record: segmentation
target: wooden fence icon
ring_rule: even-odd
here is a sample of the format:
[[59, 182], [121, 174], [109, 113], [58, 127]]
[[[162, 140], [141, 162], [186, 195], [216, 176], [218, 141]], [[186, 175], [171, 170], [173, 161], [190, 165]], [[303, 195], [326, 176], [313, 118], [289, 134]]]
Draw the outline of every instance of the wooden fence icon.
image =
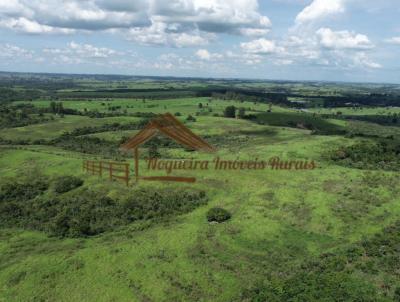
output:
[[111, 181], [115, 179], [124, 181], [129, 186], [129, 163], [113, 162], [98, 161], [84, 160], [83, 163], [83, 167], [82, 167], [84, 171], [93, 175], [99, 175], [101, 178], [103, 175], [107, 175]]
[[[198, 150], [213, 153], [216, 149], [194, 133], [175, 117], [170, 112], [156, 117], [147, 124], [147, 126], [140, 131], [134, 136], [121, 145], [120, 149], [126, 152], [133, 151], [134, 157], [134, 175], [136, 183], [140, 180], [138, 179], [149, 181], [167, 181], [192, 183], [196, 181], [196, 178], [192, 177], [170, 176], [161, 176], [139, 177], [139, 146], [140, 146], [157, 135], [162, 134], [182, 145], [186, 146], [191, 150]], [[85, 160], [83, 163], [83, 170], [94, 175], [103, 176], [103, 173], [108, 173], [110, 179], [124, 180], [126, 184], [129, 185], [129, 163], [96, 161]]]

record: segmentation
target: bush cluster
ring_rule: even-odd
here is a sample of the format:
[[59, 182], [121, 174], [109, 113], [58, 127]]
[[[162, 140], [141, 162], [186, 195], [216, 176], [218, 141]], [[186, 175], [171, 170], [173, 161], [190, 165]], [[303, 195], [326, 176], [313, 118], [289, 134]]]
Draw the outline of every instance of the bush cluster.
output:
[[49, 183], [48, 185], [47, 181], [39, 178], [40, 179], [33, 180], [29, 182], [21, 182], [9, 180], [3, 184], [0, 189], [0, 203], [2, 203], [11, 200], [27, 200], [32, 199], [37, 196], [41, 194], [48, 189]]
[[[294, 266], [288, 272], [277, 277], [270, 276], [244, 290], [241, 296], [241, 301], [361, 301], [365, 302], [386, 301], [400, 301], [400, 289], [397, 281], [400, 268], [399, 250], [400, 238], [400, 220], [387, 227], [381, 232], [369, 239], [355, 243], [347, 247], [306, 260], [298, 266]], [[374, 276], [383, 270], [394, 277], [382, 280], [379, 284], [373, 283], [373, 278], [363, 278], [362, 276], [368, 275]], [[384, 289], [384, 294], [380, 293], [380, 289]]]
[[366, 141], [347, 147], [342, 147], [334, 151], [330, 156], [332, 160], [341, 165], [361, 169], [378, 169], [396, 171], [400, 171], [400, 161], [399, 157], [400, 153], [400, 142], [389, 140], [379, 140], [375, 142], [371, 141]]
[[231, 214], [226, 210], [222, 208], [218, 207], [213, 207], [215, 208], [211, 208], [207, 213], [207, 220], [210, 222], [218, 222], [218, 223], [226, 221], [230, 219], [231, 218]]
[[183, 189], [164, 189], [157, 191], [153, 189], [133, 190], [127, 198], [119, 200], [114, 200], [101, 193], [83, 188], [60, 194], [82, 184], [81, 180], [74, 177], [61, 177], [54, 182], [55, 192], [48, 190], [50, 183], [25, 183], [7, 184], [0, 189], [0, 225], [7, 227], [19, 227], [27, 229], [44, 231], [52, 235], [63, 237], [82, 237], [96, 235], [139, 220], [147, 220], [186, 213], [206, 203], [206, 194], [202, 191]]
[[63, 177], [58, 177], [54, 182], [54, 188], [55, 192], [60, 193], [64, 193], [70, 191], [83, 185], [84, 181], [81, 179], [77, 177], [73, 176], [61, 176]]
[[76, 128], [70, 132], [66, 132], [63, 136], [78, 136], [91, 134], [104, 132], [111, 131], [135, 130], [138, 130], [144, 127], [148, 122], [149, 121], [144, 119], [144, 120], [138, 122], [134, 122], [123, 124], [122, 124], [116, 122], [111, 124], [105, 124], [98, 126], [85, 126], [87, 127]]
[[50, 144], [67, 150], [83, 153], [100, 155], [105, 158], [119, 159], [127, 155], [124, 154], [118, 150], [119, 145], [117, 142], [113, 142], [103, 139], [96, 137], [79, 137], [67, 136], [63, 136], [58, 138], [51, 141]]

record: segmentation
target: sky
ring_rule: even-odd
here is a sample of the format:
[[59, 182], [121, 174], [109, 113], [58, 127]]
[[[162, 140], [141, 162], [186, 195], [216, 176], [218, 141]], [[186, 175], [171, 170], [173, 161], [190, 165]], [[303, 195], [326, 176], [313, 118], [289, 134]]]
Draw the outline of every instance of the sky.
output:
[[372, 82], [400, 83], [400, 0], [159, 0], [0, 0], [0, 71], [64, 73], [146, 75], [157, 76], [235, 78], [289, 80]]

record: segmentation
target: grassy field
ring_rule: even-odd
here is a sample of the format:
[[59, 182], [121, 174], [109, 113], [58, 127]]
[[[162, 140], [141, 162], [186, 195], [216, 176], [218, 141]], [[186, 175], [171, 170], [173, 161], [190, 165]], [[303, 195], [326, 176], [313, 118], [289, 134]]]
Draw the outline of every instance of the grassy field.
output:
[[62, 117], [57, 117], [52, 121], [40, 124], [28, 125], [28, 126], [4, 129], [1, 130], [0, 138], [13, 140], [18, 139], [52, 139], [59, 136], [65, 132], [69, 132], [77, 128], [100, 126], [106, 124], [118, 123], [122, 124], [132, 122], [136, 122], [140, 120], [140, 118], [130, 117], [112, 117], [97, 119], [90, 118], [85, 116], [75, 116], [70, 115]]
[[[214, 101], [210, 98], [183, 98], [185, 99], [155, 100], [148, 99], [144, 100], [140, 99], [118, 99], [90, 100], [83, 99], [81, 100], [63, 100], [64, 107], [74, 109], [81, 111], [85, 109], [90, 110], [97, 110], [100, 112], [110, 112], [107, 107], [121, 107], [116, 110], [116, 112], [125, 110], [129, 113], [142, 112], [149, 112], [156, 113], [169, 112], [174, 113], [179, 112], [185, 115], [190, 114], [194, 114], [197, 112], [222, 114], [223, 110], [229, 105], [233, 105], [237, 107], [245, 107], [249, 112], [258, 111], [266, 111], [269, 109], [269, 105], [260, 103], [232, 101], [226, 101], [222, 100]], [[34, 105], [38, 107], [45, 108], [49, 107], [50, 101], [45, 100], [43, 101], [35, 101]], [[284, 112], [289, 110], [277, 106], [274, 111], [280, 112]], [[199, 109], [199, 103], [202, 103], [204, 109]], [[14, 102], [16, 104], [27, 103], [25, 102]]]
[[344, 115], [385, 115], [397, 113], [400, 113], [400, 108], [398, 107], [388, 107], [384, 108], [380, 107], [372, 108], [363, 108], [365, 107], [357, 108], [342, 107], [338, 107], [336, 108], [313, 108], [308, 111], [312, 112], [315, 112], [321, 114], [331, 114], [336, 115], [338, 112]]
[[[324, 254], [342, 255], [338, 250], [353, 246], [382, 232], [384, 228], [397, 220], [400, 214], [400, 197], [398, 172], [360, 170], [336, 165], [326, 157], [326, 153], [340, 146], [350, 145], [361, 139], [334, 135], [315, 135], [297, 124], [314, 123], [319, 130], [348, 128], [348, 123], [340, 120], [316, 119], [309, 115], [274, 106], [272, 113], [264, 113], [255, 120], [233, 119], [209, 116], [196, 116], [197, 121], [185, 124], [218, 148], [217, 154], [190, 152], [182, 148], [161, 148], [161, 153], [169, 158], [211, 159], [218, 157], [228, 160], [270, 159], [277, 156], [282, 159], [315, 161], [318, 167], [314, 170], [296, 171], [275, 170], [247, 171], [175, 171], [174, 176], [196, 176], [197, 182], [192, 185], [164, 183], [131, 182], [128, 188], [123, 183], [85, 174], [82, 170], [82, 160], [86, 158], [101, 159], [101, 155], [73, 152], [54, 146], [0, 146], [0, 172], [3, 179], [26, 177], [33, 179], [41, 175], [52, 178], [62, 175], [73, 175], [83, 178], [85, 188], [100, 190], [110, 197], [129, 196], [136, 189], [157, 188], [180, 189], [188, 186], [207, 192], [208, 203], [188, 213], [157, 221], [137, 221], [112, 231], [86, 238], [57, 238], [42, 232], [10, 227], [0, 229], [0, 301], [222, 301], [392, 301], [395, 289], [400, 287], [398, 273], [379, 269], [365, 269], [373, 262], [368, 256], [358, 258], [346, 284], [361, 300], [356, 300], [350, 295], [334, 299], [329, 292], [319, 299], [311, 294], [307, 296], [281, 296], [286, 283], [293, 284], [292, 275], [305, 274], [304, 281], [315, 276], [301, 267]], [[2, 129], [0, 137], [8, 139], [50, 139], [79, 127], [100, 125], [115, 122], [124, 123], [139, 120], [132, 117], [120, 117], [93, 119], [82, 116], [66, 116], [47, 123], [17, 128]], [[208, 104], [206, 98], [160, 101], [141, 100], [85, 101], [62, 101], [65, 108], [106, 111], [105, 103], [133, 112], [181, 112], [184, 116], [198, 112], [198, 103]], [[213, 112], [221, 114], [226, 105], [250, 107], [249, 113], [266, 112], [267, 104], [240, 103], [231, 101], [208, 102]], [[226, 208], [233, 216], [228, 222], [216, 224], [208, 223], [205, 217], [208, 209], [216, 206]], [[91, 134], [82, 137], [98, 137], [117, 144], [122, 137], [135, 135], [135, 129]], [[254, 287], [266, 281], [278, 298], [269, 300], [260, 294], [264, 289]], [[333, 287], [337, 282], [332, 274], [325, 278], [324, 272], [320, 272], [317, 279], [321, 278], [324, 285]], [[147, 171], [146, 162], [142, 160], [139, 168], [143, 175], [158, 175], [166, 172]], [[369, 300], [363, 300], [371, 288], [379, 292]], [[36, 101], [35, 106], [48, 107], [49, 101]], [[371, 176], [381, 180], [378, 185], [371, 185]], [[386, 127], [376, 125], [375, 132], [386, 131]], [[367, 122], [357, 127], [370, 128]], [[128, 159], [132, 171], [134, 160]], [[141, 147], [140, 154], [145, 154], [146, 150]], [[382, 285], [391, 287], [381, 291]]]

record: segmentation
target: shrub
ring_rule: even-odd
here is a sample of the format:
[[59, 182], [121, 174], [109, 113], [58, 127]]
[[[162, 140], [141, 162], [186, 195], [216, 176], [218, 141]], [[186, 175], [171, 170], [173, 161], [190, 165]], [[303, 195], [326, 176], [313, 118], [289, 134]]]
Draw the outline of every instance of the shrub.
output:
[[[67, 198], [57, 199], [53, 209], [54, 213], [59, 212], [48, 221], [48, 229], [51, 234], [62, 237], [74, 237], [89, 236], [98, 234], [114, 228], [116, 226], [124, 224], [124, 220], [121, 216], [122, 214], [115, 201], [105, 196], [92, 192], [86, 192], [79, 194], [75, 194]], [[47, 213], [51, 214], [52, 212], [50, 207]]]
[[296, 270], [294, 274], [288, 278], [283, 280], [273, 280], [273, 282], [261, 281], [256, 284], [250, 289], [245, 290], [241, 297], [242, 301], [335, 301], [361, 301], [366, 302], [387, 301], [378, 298], [378, 292], [373, 286], [364, 280], [356, 278], [345, 272], [330, 272], [326, 271], [320, 272], [304, 272], [300, 270]]
[[246, 115], [246, 109], [242, 107], [240, 108], [239, 108], [238, 112], [238, 116], [240, 119], [244, 119]]
[[2, 185], [0, 189], [0, 201], [21, 200], [25, 200], [34, 198], [42, 193], [47, 190], [48, 186], [47, 181], [40, 179], [36, 179], [38, 180], [33, 180], [29, 182], [16, 182], [10, 181]]
[[63, 194], [49, 194], [37, 196], [31, 199], [7, 200], [0, 202], [0, 226], [9, 227], [20, 227], [26, 229], [43, 231], [59, 237], [82, 237], [91, 236], [106, 232], [139, 220], [156, 220], [160, 218], [189, 212], [197, 207], [206, 203], [206, 195], [203, 191], [184, 189], [163, 189], [159, 190], [149, 189], [144, 189], [131, 191], [129, 196], [121, 200], [114, 200], [100, 192], [91, 191], [82, 188]]
[[362, 169], [378, 169], [392, 171], [400, 171], [400, 162], [399, 158], [400, 150], [400, 142], [382, 139], [375, 142], [366, 141], [345, 147], [341, 147], [338, 149], [330, 152], [330, 158], [339, 165]]
[[64, 193], [70, 191], [83, 185], [84, 181], [81, 179], [77, 177], [73, 176], [64, 176], [57, 178], [54, 183], [54, 191], [58, 193]]
[[82, 153], [95, 154], [100, 155], [104, 158], [110, 158], [117, 159], [122, 157], [123, 155], [118, 149], [119, 145], [115, 142], [108, 141], [97, 137], [75, 137], [67, 134], [51, 141], [50, 144], [57, 146], [64, 149], [78, 152]]
[[186, 119], [186, 121], [191, 122], [196, 122], [196, 118], [195, 118], [191, 115], [189, 115]]
[[[281, 274], [278, 278], [274, 277], [266, 278], [252, 284], [249, 289], [244, 290], [241, 296], [241, 301], [361, 301], [365, 302], [388, 301], [398, 301], [395, 289], [393, 299], [381, 298], [381, 294], [378, 288], [366, 278], [360, 278], [358, 271], [360, 267], [370, 266], [380, 267], [379, 271], [385, 271], [395, 275], [398, 268], [397, 252], [396, 247], [399, 243], [399, 235], [400, 222], [387, 228], [370, 239], [362, 242], [357, 242], [346, 248], [336, 250], [331, 253], [324, 253], [319, 256], [306, 259], [298, 266], [292, 266], [286, 274]], [[369, 273], [377, 275], [375, 271]]]
[[398, 287], [395, 289], [394, 296], [394, 301], [398, 302], [399, 300], [400, 302], [400, 287]]
[[236, 107], [234, 106], [230, 106], [226, 107], [223, 114], [224, 114], [224, 117], [229, 118], [235, 118], [236, 116]]
[[231, 214], [226, 210], [222, 208], [216, 207], [212, 208], [207, 212], [207, 220], [210, 222], [223, 222], [230, 219], [231, 218]]
[[161, 157], [161, 155], [158, 151], [158, 146], [155, 144], [151, 144], [148, 149], [148, 154], [149, 158], [157, 158]]

